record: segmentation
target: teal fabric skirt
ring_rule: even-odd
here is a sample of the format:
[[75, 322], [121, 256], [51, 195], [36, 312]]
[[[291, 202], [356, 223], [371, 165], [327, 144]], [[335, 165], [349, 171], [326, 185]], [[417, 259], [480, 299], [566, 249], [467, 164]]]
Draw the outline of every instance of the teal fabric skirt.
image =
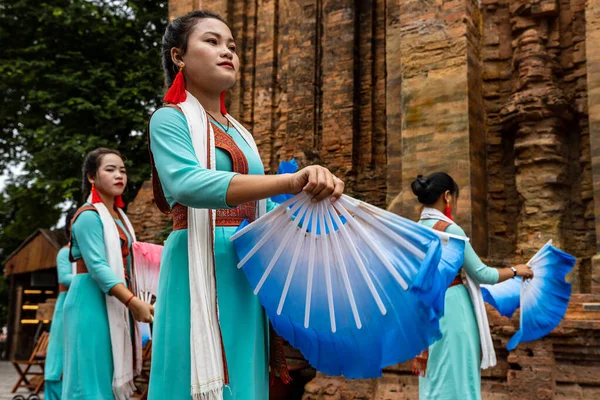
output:
[[419, 400], [481, 400], [480, 351], [480, 338], [473, 306], [465, 285], [458, 285], [448, 289], [445, 296], [445, 312], [440, 321], [440, 327], [443, 335], [441, 339], [429, 347], [429, 356], [425, 378], [419, 378]]
[[[215, 232], [215, 255], [217, 288], [220, 324], [226, 356], [230, 382], [224, 390], [224, 399], [245, 400], [268, 400], [268, 323], [264, 311], [242, 271], [237, 268], [237, 258], [234, 247], [229, 238], [235, 231], [236, 227], [216, 227]], [[190, 323], [190, 306], [188, 256], [188, 230], [178, 230], [170, 234], [163, 251], [153, 333], [152, 362], [149, 393], [149, 400], [191, 400]]]
[[44, 400], [60, 400], [62, 392], [62, 380], [45, 380], [44, 387]]
[[63, 326], [65, 343], [63, 385], [62, 398], [72, 400], [113, 400], [112, 382], [113, 376], [113, 363], [111, 342], [105, 295], [89, 274], [78, 274], [74, 276], [65, 300]]
[[45, 389], [45, 400], [60, 400], [60, 396], [62, 388], [63, 358], [64, 347], [63, 324], [63, 314], [64, 302], [68, 292], [63, 292], [58, 294], [51, 326], [50, 333], [44, 369]]

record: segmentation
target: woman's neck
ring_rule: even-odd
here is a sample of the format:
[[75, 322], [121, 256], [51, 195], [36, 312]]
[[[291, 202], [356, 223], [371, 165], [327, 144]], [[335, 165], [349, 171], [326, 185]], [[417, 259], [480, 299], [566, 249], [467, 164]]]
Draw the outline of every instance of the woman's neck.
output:
[[211, 117], [216, 119], [219, 123], [226, 124], [228, 120], [220, 113], [220, 93], [208, 93], [192, 87], [188, 88], [188, 90], [200, 103]]
[[113, 217], [117, 218], [119, 215], [115, 208], [115, 200], [114, 196], [106, 195], [98, 191], [98, 193], [103, 203], [107, 208], [110, 213]]
[[446, 203], [443, 201], [438, 201], [432, 205], [428, 206], [429, 207], [437, 210], [443, 213], [445, 212], [446, 207]]

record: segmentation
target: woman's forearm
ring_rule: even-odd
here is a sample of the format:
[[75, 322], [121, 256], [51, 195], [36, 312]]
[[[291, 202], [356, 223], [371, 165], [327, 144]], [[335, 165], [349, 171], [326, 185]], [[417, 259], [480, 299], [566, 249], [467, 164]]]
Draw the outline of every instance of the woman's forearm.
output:
[[238, 174], [231, 179], [226, 195], [226, 201], [228, 205], [233, 206], [249, 202], [268, 198], [276, 195], [289, 193], [294, 195], [291, 183], [291, 174], [269, 175], [250, 175]]
[[130, 299], [133, 294], [124, 284], [120, 283], [114, 286], [110, 289], [109, 294], [116, 298], [124, 304]]
[[505, 281], [514, 277], [514, 272], [510, 268], [504, 267], [502, 268], [498, 268], [499, 277], [498, 282], [499, 283]]

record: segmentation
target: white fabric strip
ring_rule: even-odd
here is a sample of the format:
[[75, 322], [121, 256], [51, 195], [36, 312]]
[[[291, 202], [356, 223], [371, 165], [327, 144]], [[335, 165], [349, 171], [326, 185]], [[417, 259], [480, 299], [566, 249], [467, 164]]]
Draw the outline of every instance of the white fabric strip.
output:
[[[141, 371], [141, 334], [138, 321], [133, 322], [135, 344], [132, 346], [129, 313], [125, 305], [113, 296], [106, 294], [107, 311], [110, 329], [110, 334], [114, 369], [112, 386], [114, 395], [116, 400], [127, 400], [135, 391], [134, 379]], [[121, 281], [125, 283], [125, 276], [120, 239], [116, 223], [103, 202], [92, 204], [97, 210], [103, 224], [104, 243], [107, 261], [112, 270]], [[136, 240], [135, 234], [130, 222], [126, 215], [121, 209], [117, 209], [131, 236], [132, 242]], [[136, 358], [133, 363], [134, 345]], [[91, 194], [87, 201], [91, 204]]]
[[[222, 400], [225, 378], [220, 330], [219, 326], [215, 272], [213, 254], [214, 245], [213, 238], [216, 219], [215, 210], [188, 208], [188, 249], [189, 263], [191, 323], [190, 339], [191, 349], [191, 394], [194, 400]], [[187, 101], [178, 104], [186, 118], [194, 150], [201, 167], [216, 170], [214, 133], [203, 107], [191, 93], [187, 92]], [[231, 116], [227, 115], [232, 124], [258, 155], [258, 149], [251, 134]], [[266, 200], [258, 201], [257, 218], [266, 213]], [[210, 151], [210, 165], [207, 157]]]

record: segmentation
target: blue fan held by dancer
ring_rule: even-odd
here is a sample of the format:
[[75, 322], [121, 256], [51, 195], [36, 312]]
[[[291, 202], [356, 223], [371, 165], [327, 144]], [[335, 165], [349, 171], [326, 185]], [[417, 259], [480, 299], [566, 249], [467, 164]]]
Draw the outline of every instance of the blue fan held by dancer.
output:
[[521, 307], [520, 320], [520, 328], [508, 342], [507, 347], [509, 351], [515, 349], [519, 343], [527, 342], [539, 339], [550, 333], [561, 321], [566, 313], [571, 293], [571, 284], [566, 281], [566, 276], [574, 266], [576, 261], [574, 257], [554, 247], [550, 241], [535, 254], [528, 263], [535, 275], [533, 279], [524, 281], [519, 277], [515, 277], [506, 281], [501, 284], [492, 286], [484, 285], [482, 289], [484, 299], [503, 315], [510, 318], [517, 308]]
[[413, 358], [440, 337], [439, 322], [443, 309], [445, 286], [444, 279], [438, 267], [445, 247], [454, 248], [454, 274], [461, 264], [466, 238], [436, 231], [347, 196], [343, 196], [335, 203], [326, 202], [312, 203], [308, 195], [300, 194], [286, 200], [277, 208], [250, 225], [244, 226], [232, 237], [240, 260], [238, 267], [242, 268], [277, 332], [299, 350], [317, 370], [330, 375], [343, 375], [349, 378], [371, 378], [381, 375], [382, 368]]

